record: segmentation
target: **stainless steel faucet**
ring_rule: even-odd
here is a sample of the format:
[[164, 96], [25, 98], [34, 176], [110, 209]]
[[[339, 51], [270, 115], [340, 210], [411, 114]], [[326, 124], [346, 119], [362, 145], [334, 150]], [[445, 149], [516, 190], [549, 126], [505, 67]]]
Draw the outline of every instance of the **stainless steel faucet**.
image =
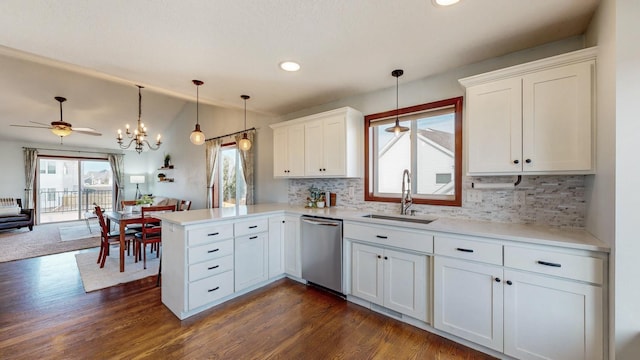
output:
[[408, 169], [405, 169], [403, 173], [402, 182], [401, 206], [401, 215], [406, 215], [408, 209], [412, 206], [411, 189], [411, 175]]

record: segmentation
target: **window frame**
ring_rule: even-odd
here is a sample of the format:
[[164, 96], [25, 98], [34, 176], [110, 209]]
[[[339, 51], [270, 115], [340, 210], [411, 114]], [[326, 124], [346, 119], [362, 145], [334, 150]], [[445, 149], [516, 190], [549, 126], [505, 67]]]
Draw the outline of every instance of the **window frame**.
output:
[[[455, 131], [455, 158], [454, 162], [455, 194], [453, 199], [432, 198], [418, 197], [419, 195], [412, 194], [412, 202], [416, 204], [460, 207], [462, 204], [462, 151], [463, 147], [462, 142], [462, 121], [463, 97], [457, 97], [437, 101], [369, 115], [365, 116], [364, 121], [364, 169], [365, 173], [364, 184], [364, 201], [388, 202], [399, 203], [401, 199], [401, 195], [395, 196], [379, 196], [374, 194], [374, 190], [375, 186], [370, 185], [375, 173], [372, 147], [372, 124], [379, 120], [397, 116], [409, 115], [445, 107], [453, 107], [454, 111]], [[412, 182], [415, 178], [415, 174], [412, 174]], [[414, 147], [413, 141], [411, 146]]]
[[[222, 153], [224, 150], [233, 149], [237, 152], [235, 154], [236, 180], [236, 192], [235, 199], [236, 203], [233, 207], [237, 208], [239, 206], [243, 206], [238, 203], [243, 199], [238, 197], [238, 182], [240, 181], [244, 182], [244, 179], [240, 180], [241, 176], [238, 170], [244, 171], [240, 157], [238, 145], [235, 141], [221, 144], [218, 154], [217, 166], [215, 172], [217, 189], [214, 189], [214, 203], [215, 207], [223, 208], [222, 204], [224, 200], [223, 198], [224, 186], [222, 176], [222, 172], [223, 160]], [[245, 195], [245, 202], [246, 200], [246, 193]], [[245, 187], [246, 189], [246, 182]]]

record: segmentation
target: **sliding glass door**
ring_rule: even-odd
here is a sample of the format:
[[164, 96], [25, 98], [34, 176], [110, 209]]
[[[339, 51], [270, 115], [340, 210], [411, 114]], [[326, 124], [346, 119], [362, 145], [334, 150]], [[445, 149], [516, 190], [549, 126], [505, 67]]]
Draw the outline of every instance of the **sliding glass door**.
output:
[[84, 214], [93, 209], [94, 203], [99, 205], [106, 210], [112, 209], [114, 190], [114, 185], [111, 168], [107, 160], [72, 158], [39, 157], [38, 161], [37, 182], [37, 205], [38, 223], [46, 223], [79, 220], [84, 219]]

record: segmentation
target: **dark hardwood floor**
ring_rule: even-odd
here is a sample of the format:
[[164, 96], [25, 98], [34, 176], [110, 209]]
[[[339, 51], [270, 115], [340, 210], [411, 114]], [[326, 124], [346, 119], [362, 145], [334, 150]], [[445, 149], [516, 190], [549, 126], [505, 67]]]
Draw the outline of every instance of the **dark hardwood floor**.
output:
[[155, 277], [85, 294], [73, 252], [0, 264], [0, 359], [131, 359], [144, 358], [169, 359], [491, 359], [491, 357], [438, 336], [391, 319], [310, 287], [285, 279], [183, 321], [178, 320], [160, 301], [160, 288], [155, 287]]

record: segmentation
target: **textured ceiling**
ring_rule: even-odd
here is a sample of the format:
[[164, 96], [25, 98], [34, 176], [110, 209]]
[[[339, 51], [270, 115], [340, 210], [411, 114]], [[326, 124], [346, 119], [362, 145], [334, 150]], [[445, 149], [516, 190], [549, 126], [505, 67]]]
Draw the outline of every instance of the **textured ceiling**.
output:
[[[17, 127], [6, 130], [9, 123], [34, 121], [51, 122], [57, 115], [57, 104], [53, 96], [67, 96], [70, 114], [84, 119], [75, 126], [90, 126], [110, 135], [115, 126], [105, 126], [108, 122], [132, 117], [138, 111], [135, 84], [146, 85], [144, 107], [169, 122], [195, 94], [192, 79], [204, 80], [200, 95], [201, 102], [228, 107], [241, 107], [240, 93], [252, 95], [248, 109], [278, 116], [349, 96], [393, 86], [390, 70], [401, 68], [406, 71], [402, 81], [407, 82], [468, 64], [583, 33], [600, 0], [462, 0], [458, 5], [446, 8], [435, 7], [430, 0], [331, 0], [311, 1], [289, 0], [121, 0], [101, 1], [71, 0], [1, 0], [0, 6], [0, 55], [0, 124], [4, 138], [20, 137]], [[297, 73], [286, 73], [278, 68], [278, 62], [291, 59], [300, 62], [303, 68]], [[166, 94], [176, 98], [167, 102]]]

